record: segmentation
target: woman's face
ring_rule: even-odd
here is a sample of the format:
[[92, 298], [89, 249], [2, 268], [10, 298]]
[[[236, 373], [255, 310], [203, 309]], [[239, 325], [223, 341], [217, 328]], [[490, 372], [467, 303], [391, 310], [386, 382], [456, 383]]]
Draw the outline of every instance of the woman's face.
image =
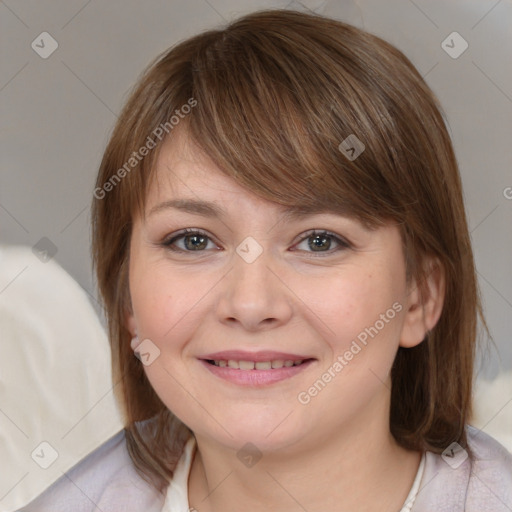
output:
[[164, 144], [157, 163], [157, 178], [147, 196], [146, 219], [136, 218], [131, 239], [129, 282], [133, 312], [128, 318], [128, 326], [139, 335], [141, 356], [148, 378], [164, 404], [198, 435], [237, 449], [249, 441], [262, 450], [280, 449], [298, 443], [318, 443], [352, 429], [358, 430], [361, 422], [377, 417], [387, 421], [389, 411], [390, 369], [404, 332], [411, 297], [405, 279], [405, 266], [399, 230], [391, 225], [371, 231], [353, 219], [332, 213], [294, 215], [283, 207], [258, 198], [225, 176], [182, 137]]

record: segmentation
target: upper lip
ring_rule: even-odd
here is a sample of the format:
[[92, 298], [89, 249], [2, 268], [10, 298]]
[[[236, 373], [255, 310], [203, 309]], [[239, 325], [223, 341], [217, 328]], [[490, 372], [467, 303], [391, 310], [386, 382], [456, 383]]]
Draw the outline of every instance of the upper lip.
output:
[[266, 350], [255, 352], [251, 352], [236, 350], [229, 350], [208, 354], [200, 357], [198, 359], [219, 361], [220, 360], [249, 361], [259, 362], [279, 360], [291, 360], [295, 361], [300, 360], [312, 359], [312, 357], [308, 356], [289, 353]]

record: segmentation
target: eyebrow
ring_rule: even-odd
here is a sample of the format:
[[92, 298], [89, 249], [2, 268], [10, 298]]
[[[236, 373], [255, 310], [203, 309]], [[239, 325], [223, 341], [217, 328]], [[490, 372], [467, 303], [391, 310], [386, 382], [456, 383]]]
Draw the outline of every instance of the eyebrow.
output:
[[[221, 218], [225, 216], [225, 212], [221, 207], [214, 203], [200, 200], [190, 199], [175, 199], [162, 202], [153, 207], [149, 212], [148, 217], [162, 211], [169, 209], [176, 209], [187, 213], [216, 218]], [[289, 221], [298, 220], [310, 215], [321, 214], [333, 214], [346, 216], [350, 216], [346, 210], [342, 208], [321, 208], [314, 206], [292, 206], [284, 208], [283, 218]]]
[[198, 215], [214, 217], [218, 218], [224, 216], [224, 211], [218, 206], [215, 203], [191, 199], [173, 199], [158, 204], [149, 211], [149, 216], [168, 209], [175, 209], [189, 213]]

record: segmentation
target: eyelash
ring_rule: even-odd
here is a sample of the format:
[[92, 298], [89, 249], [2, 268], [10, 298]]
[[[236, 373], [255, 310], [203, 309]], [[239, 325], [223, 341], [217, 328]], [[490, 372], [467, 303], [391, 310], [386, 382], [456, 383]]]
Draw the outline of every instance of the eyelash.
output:
[[[334, 249], [330, 249], [326, 251], [305, 251], [320, 257], [327, 255], [330, 255], [341, 250], [348, 249], [352, 247], [349, 242], [332, 232], [324, 230], [311, 230], [305, 233], [304, 233], [302, 237], [294, 246], [298, 245], [309, 238], [320, 236], [330, 237], [338, 245]], [[189, 235], [197, 235], [205, 237], [211, 242], [215, 243], [209, 234], [199, 229], [188, 228], [173, 235], [165, 240], [162, 245], [173, 252], [182, 253], [206, 252], [206, 249], [196, 251], [177, 248], [173, 246], [177, 241], [184, 238]]]

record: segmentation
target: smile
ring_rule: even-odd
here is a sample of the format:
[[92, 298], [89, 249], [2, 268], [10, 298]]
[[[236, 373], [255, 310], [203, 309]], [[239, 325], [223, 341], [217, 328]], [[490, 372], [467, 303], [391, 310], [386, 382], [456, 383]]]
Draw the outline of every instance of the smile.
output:
[[285, 367], [300, 366], [303, 362], [303, 360], [299, 360], [295, 361], [291, 360], [254, 361], [240, 360], [241, 361], [231, 360], [207, 360], [207, 362], [219, 367], [225, 367], [242, 370], [266, 370], [277, 369]]
[[215, 376], [223, 380], [240, 386], [251, 387], [259, 387], [268, 386], [291, 378], [306, 370], [316, 359], [311, 359], [289, 360], [274, 360], [264, 361], [209, 359], [201, 359], [200, 361], [207, 370]]

